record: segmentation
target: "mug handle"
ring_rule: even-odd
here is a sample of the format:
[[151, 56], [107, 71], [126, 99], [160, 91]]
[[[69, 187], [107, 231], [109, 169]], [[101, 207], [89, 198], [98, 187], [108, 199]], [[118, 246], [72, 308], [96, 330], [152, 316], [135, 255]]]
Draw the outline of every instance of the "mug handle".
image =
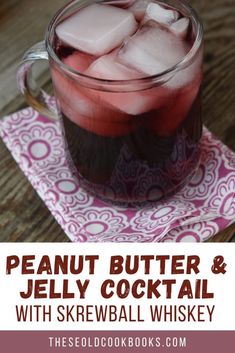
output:
[[38, 88], [36, 83], [32, 75], [32, 68], [37, 60], [48, 60], [48, 54], [45, 47], [45, 42], [43, 41], [38, 43], [32, 47], [25, 53], [17, 71], [17, 81], [18, 87], [20, 91], [24, 96], [27, 103], [32, 107], [38, 111], [43, 115], [48, 117], [53, 120], [59, 120], [59, 117], [56, 111], [48, 103], [50, 96], [44, 91], [40, 88]]

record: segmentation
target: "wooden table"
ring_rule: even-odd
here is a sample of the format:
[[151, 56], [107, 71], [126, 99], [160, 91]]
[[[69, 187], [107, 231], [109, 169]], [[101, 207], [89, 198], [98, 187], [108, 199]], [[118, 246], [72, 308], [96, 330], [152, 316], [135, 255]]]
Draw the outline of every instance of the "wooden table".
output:
[[[192, 0], [191, 2], [200, 15], [204, 23], [205, 31], [205, 74], [204, 97], [204, 120], [207, 126], [225, 143], [235, 151], [235, 7], [235, 0]], [[63, 0], [55, 0], [51, 1], [45, 0], [0, 0], [0, 106], [1, 116], [11, 113], [24, 107], [25, 103], [16, 89], [15, 76], [16, 67], [26, 49], [43, 38], [45, 29], [53, 13], [67, 1]], [[22, 173], [1, 140], [0, 143], [0, 241], [6, 241], [21, 242], [25, 241], [34, 242], [41, 242], [68, 241], [68, 239]], [[212, 241], [228, 241], [235, 233], [235, 224], [215, 237]], [[40, 83], [48, 86], [49, 76], [45, 69], [41, 70]]]

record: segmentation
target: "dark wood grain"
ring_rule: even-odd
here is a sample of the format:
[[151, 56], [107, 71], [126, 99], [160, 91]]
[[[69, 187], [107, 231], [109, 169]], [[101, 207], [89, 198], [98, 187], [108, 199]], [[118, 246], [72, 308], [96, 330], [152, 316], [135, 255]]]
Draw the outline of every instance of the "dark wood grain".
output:
[[[205, 74], [203, 99], [204, 121], [211, 131], [232, 149], [235, 151], [235, 12], [235, 0], [192, 0], [190, 2], [200, 15], [204, 24], [205, 32]], [[57, 9], [66, 2], [65, 0], [41, 1], [23, 0], [0, 0], [0, 116], [4, 116], [25, 106], [23, 99], [18, 92], [15, 83], [15, 74], [18, 63], [23, 54], [30, 46], [43, 38], [45, 30], [50, 18]], [[0, 241], [8, 241], [21, 242], [25, 241], [40, 242], [68, 241], [68, 239], [22, 173], [2, 142], [0, 140]], [[235, 233], [235, 225], [233, 225], [210, 241], [229, 241]], [[43, 68], [40, 73], [40, 83], [48, 88], [50, 87], [48, 72]]]
[[[47, 1], [43, 0], [37, 1], [33, 0], [0, 0], [0, 47], [5, 49], [0, 51], [0, 108], [1, 116], [8, 114], [24, 107], [25, 105], [24, 100], [17, 90], [15, 76], [17, 66], [24, 52], [35, 43], [43, 39], [45, 30], [52, 16], [59, 7], [67, 2], [63, 0], [59, 0]], [[34, 242], [40, 242], [69, 241], [61, 228], [50, 214], [48, 210], [22, 173], [1, 140], [0, 142], [0, 241], [8, 241], [21, 242], [25, 241]], [[47, 84], [49, 81], [49, 74], [42, 72], [40, 79], [40, 84]]]

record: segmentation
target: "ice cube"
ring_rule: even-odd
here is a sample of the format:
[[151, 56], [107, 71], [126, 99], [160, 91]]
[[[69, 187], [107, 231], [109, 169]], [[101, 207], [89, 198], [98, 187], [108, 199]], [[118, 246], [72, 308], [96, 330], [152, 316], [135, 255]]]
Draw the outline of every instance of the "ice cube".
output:
[[63, 63], [70, 67], [71, 68], [82, 73], [88, 68], [95, 59], [93, 56], [80, 52], [75, 52], [64, 59], [63, 58]]
[[134, 15], [136, 19], [136, 20], [141, 21], [144, 17], [146, 9], [151, 0], [136, 0], [133, 5], [128, 8]]
[[86, 76], [87, 75], [98, 78], [110, 80], [125, 80], [139, 78], [143, 76], [144, 75], [135, 70], [130, 69], [127, 67], [123, 65], [116, 60], [115, 59], [115, 54], [110, 54], [101, 57], [92, 63], [86, 72]]
[[70, 79], [65, 76], [58, 70], [53, 69], [52, 72], [52, 77], [55, 89], [56, 96], [61, 104], [65, 105], [69, 107], [78, 113], [84, 116], [88, 116], [88, 117], [93, 115], [93, 105], [87, 96], [82, 93], [77, 86], [77, 84]]
[[119, 56], [120, 60], [125, 64], [130, 67], [134, 68], [139, 71], [143, 72], [143, 74], [153, 76], [151, 75], [157, 74], [166, 70], [167, 66], [163, 63], [159, 62], [156, 58], [152, 56], [146, 51], [144, 47], [145, 47], [144, 43], [137, 43], [137, 46], [135, 40], [130, 40], [130, 41], [127, 46], [126, 46], [120, 51]]
[[164, 26], [160, 25], [152, 25], [152, 21], [147, 23], [133, 36], [126, 43], [119, 51], [118, 55], [119, 61], [130, 67], [142, 72], [147, 75], [153, 75], [158, 74], [170, 68], [182, 60], [187, 52], [188, 48], [183, 41]]
[[[62, 112], [72, 121], [80, 127], [91, 133], [98, 135], [104, 136], [115, 137], [125, 135], [130, 133], [132, 128], [129, 120], [122, 121], [122, 120], [119, 121], [114, 118], [113, 121], [110, 119], [105, 119], [103, 115], [103, 121], [101, 118], [102, 115], [98, 113], [103, 111], [102, 106], [100, 108], [97, 112], [96, 118], [91, 117], [82, 115], [78, 108], [77, 104], [80, 106], [79, 100], [76, 104], [70, 105], [63, 97], [59, 99]], [[116, 115], [109, 113], [109, 117]]]
[[131, 127], [130, 124], [130, 119], [127, 114], [113, 108], [109, 103], [105, 104], [101, 101], [95, 91], [81, 86], [81, 85], [63, 74], [61, 71], [54, 67], [52, 69], [52, 77], [55, 89], [55, 94], [62, 112], [72, 121], [84, 129], [96, 134], [106, 136], [115, 136], [124, 135], [130, 132]]
[[[142, 114], [149, 110], [157, 108], [165, 103], [168, 96], [168, 90], [156, 88], [144, 91], [126, 92], [108, 92], [100, 91], [92, 92], [92, 97], [101, 104], [109, 105], [113, 106], [116, 110], [124, 112], [131, 115], [137, 115]], [[87, 75], [103, 79], [121, 80], [142, 78], [144, 74], [129, 68], [117, 62], [115, 54], [109, 54], [98, 59], [94, 62], [91, 65], [84, 73]]]
[[127, 92], [107, 92], [101, 91], [98, 93], [100, 102], [100, 104], [108, 104], [114, 107], [115, 111], [119, 111], [131, 115], [133, 119], [138, 115], [143, 114], [151, 110], [157, 109], [167, 104], [169, 98], [169, 94], [170, 90], [166, 88], [160, 88], [156, 87], [151, 89], [143, 91]]
[[182, 18], [177, 21], [172, 23], [170, 27], [171, 31], [175, 34], [180, 36], [181, 38], [185, 38], [187, 34], [190, 21], [188, 20], [190, 19], [183, 17], [185, 18]]
[[174, 22], [179, 18], [179, 14], [177, 11], [169, 9], [167, 9], [160, 5], [155, 3], [150, 3], [147, 7], [143, 21], [143, 23], [145, 23], [150, 20], [153, 20], [159, 23], [164, 24], [170, 24]]
[[108, 5], [116, 6], [124, 8], [130, 7], [135, 1], [136, 0], [115, 0], [115, 2], [112, 0], [108, 1], [105, 1], [105, 4]]
[[82, 9], [58, 25], [56, 32], [59, 38], [65, 43], [75, 48], [84, 52], [98, 56], [106, 54], [121, 44], [126, 37], [133, 34], [137, 30], [137, 25], [134, 16], [131, 12], [114, 6], [97, 4], [92, 4]]

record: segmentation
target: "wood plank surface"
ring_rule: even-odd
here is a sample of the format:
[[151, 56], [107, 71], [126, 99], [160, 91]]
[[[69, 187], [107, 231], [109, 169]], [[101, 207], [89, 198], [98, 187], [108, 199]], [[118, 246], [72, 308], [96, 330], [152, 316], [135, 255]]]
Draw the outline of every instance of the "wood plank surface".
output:
[[[235, 0], [191, 0], [190, 2], [198, 12], [204, 24], [205, 34], [205, 72], [203, 100], [204, 121], [211, 131], [217, 135], [222, 141], [235, 151], [235, 7]], [[68, 1], [62, 0], [47, 1], [43, 0], [0, 0], [0, 117], [13, 112], [25, 106], [24, 100], [16, 89], [15, 74], [17, 66], [24, 52], [33, 44], [43, 39], [46, 27], [50, 19], [57, 9]], [[68, 239], [24, 176], [2, 142], [0, 140], [0, 241], [29, 242], [41, 242], [68, 241]], [[212, 241], [229, 241], [235, 233], [235, 224], [215, 237]], [[49, 75], [44, 68], [41, 70], [40, 83], [50, 89]]]

